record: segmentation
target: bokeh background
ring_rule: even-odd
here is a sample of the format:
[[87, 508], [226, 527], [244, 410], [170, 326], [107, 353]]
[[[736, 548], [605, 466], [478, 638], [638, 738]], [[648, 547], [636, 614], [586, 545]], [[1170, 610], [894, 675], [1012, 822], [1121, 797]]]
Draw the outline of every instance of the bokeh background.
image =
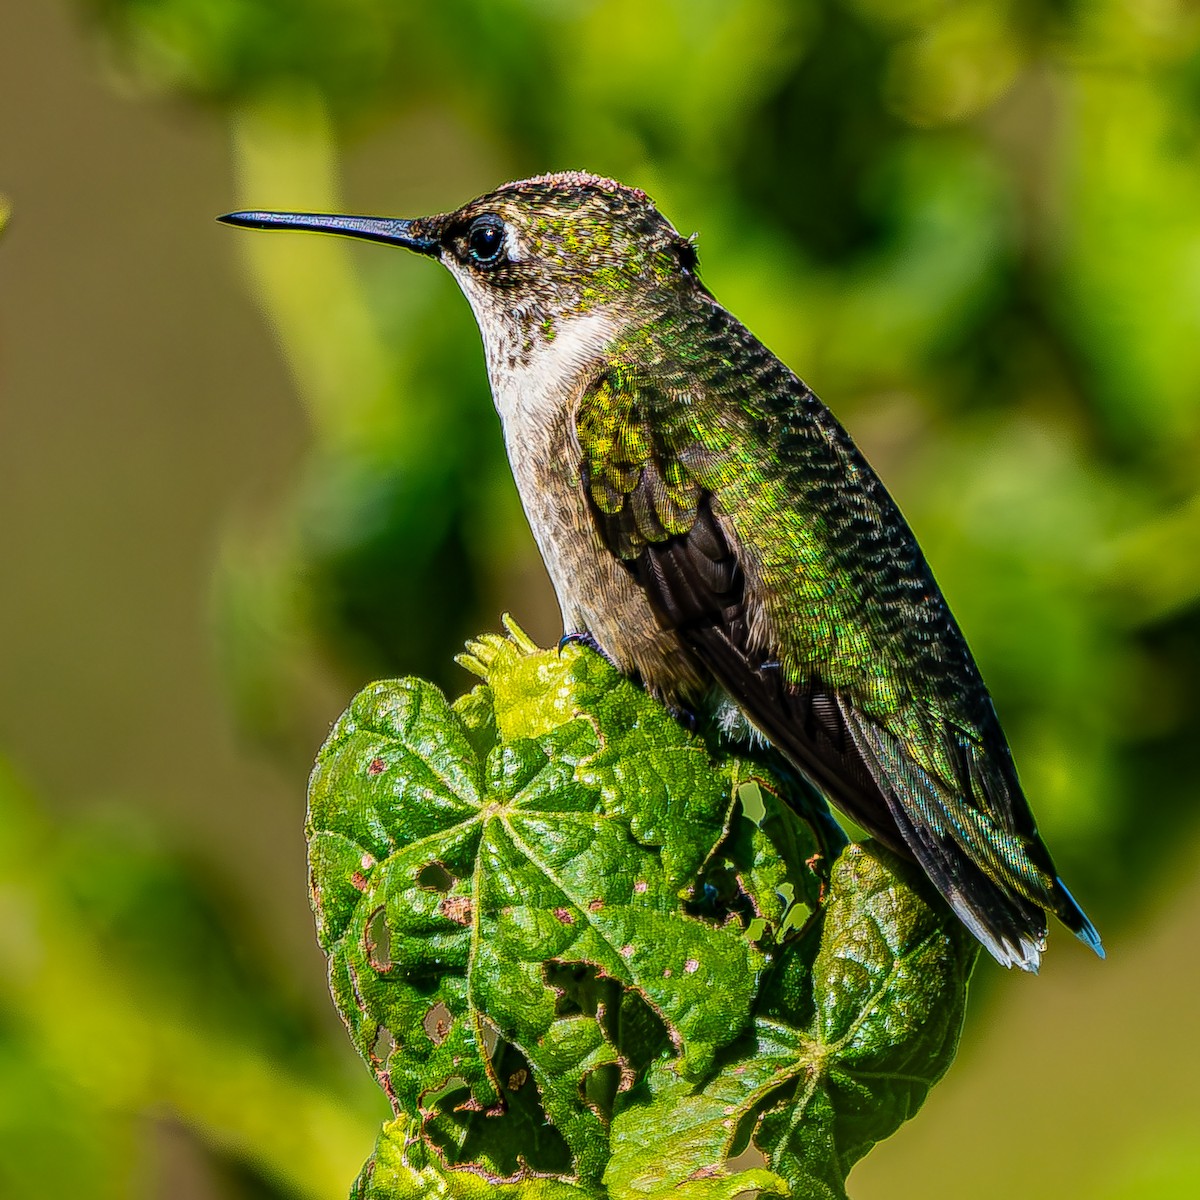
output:
[[471, 316], [447, 275], [407, 255], [330, 239], [242, 234], [214, 223], [217, 212], [253, 206], [413, 215], [450, 208], [510, 177], [581, 166], [646, 188], [683, 232], [699, 231], [705, 281], [825, 398], [857, 437], [914, 524], [990, 682], [1047, 840], [1110, 948], [1103, 966], [1058, 928], [1039, 980], [980, 963], [960, 1059], [918, 1117], [851, 1175], [855, 1199], [1200, 1196], [1198, 692], [1200, 661], [1200, 7], [1189, 0], [663, 0], [438, 0], [10, 0], [0, 21], [0, 192], [12, 214], [0, 241], [0, 1085], [0, 1196], [322, 1199], [345, 1194], [386, 1111], [333, 1014], [307, 908], [302, 833], [304, 779], [317, 744], [356, 687], [383, 674], [422, 673], [457, 694], [471, 683], [450, 661], [461, 642], [509, 610], [544, 643], [557, 636], [556, 609], [510, 483]]

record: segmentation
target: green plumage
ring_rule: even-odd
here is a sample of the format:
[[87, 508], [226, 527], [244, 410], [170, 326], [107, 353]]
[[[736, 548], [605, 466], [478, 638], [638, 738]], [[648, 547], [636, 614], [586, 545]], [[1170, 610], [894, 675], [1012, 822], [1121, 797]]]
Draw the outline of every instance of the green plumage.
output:
[[[629, 564], [693, 530], [705, 498], [734, 550], [746, 586], [738, 606], [746, 610], [741, 670], [706, 664], [757, 725], [809, 775], [817, 775], [805, 749], [797, 749], [745, 692], [744, 676], [776, 669], [786, 691], [830, 697], [839, 725], [828, 740], [844, 739], [834, 758], [859, 757], [887, 808], [900, 808], [906, 819], [887, 821], [843, 767], [841, 780], [815, 779], [831, 799], [899, 851], [916, 856], [969, 924], [1003, 961], [1028, 962], [1045, 936], [1039, 910], [1049, 907], [1092, 942], [1092, 929], [1058, 881], [1026, 803], [987, 690], [914, 537], [893, 501], [840, 424], [810, 390], [702, 290], [611, 349], [612, 367], [584, 396], [576, 419], [587, 485], [612, 550]], [[1008, 921], [993, 907], [1016, 909]]]
[[[591, 497], [600, 512], [624, 515], [613, 548], [624, 560], [693, 526], [701, 496], [708, 494], [734, 534], [744, 569], [754, 577], [771, 653], [789, 684], [837, 689], [876, 721], [891, 722], [916, 703], [927, 717], [977, 728], [990, 703], [968, 652], [915, 540], [892, 500], [840, 425], [810, 391], [728, 314], [714, 306], [655, 329], [652, 343], [640, 338], [628, 362], [623, 346], [614, 347], [615, 367], [584, 397], [577, 424]], [[948, 770], [934, 746], [923, 746], [914, 723], [914, 747], [926, 769]], [[673, 344], [682, 340], [702, 350], [681, 364]]]

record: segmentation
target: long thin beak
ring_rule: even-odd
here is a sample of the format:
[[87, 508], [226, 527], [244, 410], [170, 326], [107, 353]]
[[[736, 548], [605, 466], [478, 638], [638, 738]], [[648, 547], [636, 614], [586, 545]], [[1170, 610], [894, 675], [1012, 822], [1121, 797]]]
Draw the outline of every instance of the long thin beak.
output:
[[343, 236], [402, 246], [419, 254], [436, 255], [440, 247], [437, 240], [422, 236], [414, 231], [414, 220], [330, 214], [295, 213], [260, 211], [243, 211], [226, 214], [216, 218], [221, 222], [235, 226], [260, 229], [289, 229], [330, 233]]

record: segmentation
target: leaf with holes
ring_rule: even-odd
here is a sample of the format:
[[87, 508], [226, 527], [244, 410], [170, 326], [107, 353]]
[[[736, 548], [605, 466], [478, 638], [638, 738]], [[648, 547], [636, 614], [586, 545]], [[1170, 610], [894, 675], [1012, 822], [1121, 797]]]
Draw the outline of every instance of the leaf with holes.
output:
[[[747, 1028], [765, 956], [727, 906], [707, 913], [690, 896], [726, 830], [733, 792], [751, 769], [686, 731], [661, 706], [590, 651], [538, 652], [517, 640], [480, 639], [468, 660], [488, 681], [452, 708], [433, 686], [412, 679], [376, 684], [361, 693], [335, 727], [312, 774], [308, 828], [312, 887], [321, 943], [330, 957], [331, 987], [355, 1044], [400, 1113], [417, 1122], [422, 1138], [444, 1164], [480, 1172], [493, 1180], [553, 1175], [589, 1183], [599, 1179], [608, 1161], [608, 1127], [614, 1108], [648, 1063], [666, 1054], [682, 1078], [703, 1079], [719, 1050]], [[768, 791], [782, 788], [767, 770], [755, 771]]]
[[[611, 1196], [721, 1198], [743, 1192], [845, 1200], [844, 1181], [853, 1163], [915, 1113], [954, 1057], [965, 1004], [966, 984], [978, 947], [938, 901], [929, 903], [903, 880], [907, 871], [881, 849], [851, 845], [836, 862], [820, 927], [789, 946], [764, 986], [754, 1029], [722, 1052], [715, 1075], [698, 1089], [666, 1071], [651, 1069], [643, 1102], [627, 1106], [613, 1122], [613, 1156], [604, 1180]], [[737, 1169], [729, 1160], [746, 1150], [752, 1139], [764, 1166]]]
[[415, 1200], [426, 1197], [437, 1197], [441, 1200], [595, 1200], [596, 1193], [558, 1179], [533, 1177], [515, 1180], [496, 1179], [473, 1171], [446, 1171], [437, 1155], [430, 1151], [416, 1124], [403, 1117], [384, 1125], [373, 1153], [352, 1189], [351, 1200]]
[[813, 1019], [796, 1051], [796, 1095], [763, 1115], [757, 1139], [773, 1166], [794, 1184], [811, 1178], [823, 1182], [834, 1196], [841, 1196], [843, 1182], [853, 1164], [914, 1114], [954, 1059], [965, 1009], [967, 984], [979, 946], [936, 897], [927, 902], [928, 888], [909, 867], [875, 845], [851, 845], [833, 869], [821, 943], [812, 968]]
[[374, 685], [357, 697], [321, 752], [310, 786], [309, 838], [313, 896], [334, 995], [357, 1044], [396, 1110], [357, 1186], [363, 1198], [490, 1195], [730, 1200], [739, 1193], [840, 1198], [852, 1163], [914, 1112], [953, 1056], [975, 948], [944, 907], [904, 881], [905, 871], [880, 850], [849, 846], [825, 881], [819, 870], [841, 845], [809, 804], [802, 783], [770, 768], [770, 754], [741, 758], [693, 734], [590, 650], [540, 651], [510, 626], [511, 638], [483, 637], [460, 660], [485, 681], [452, 706], [430, 685], [407, 679]]

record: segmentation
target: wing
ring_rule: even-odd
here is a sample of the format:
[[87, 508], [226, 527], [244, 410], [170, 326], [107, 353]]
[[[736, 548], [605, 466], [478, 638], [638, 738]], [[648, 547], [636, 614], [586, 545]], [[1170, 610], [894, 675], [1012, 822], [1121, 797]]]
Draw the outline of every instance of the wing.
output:
[[[836, 805], [892, 849], [916, 860], [972, 932], [1001, 963], [1035, 969], [1046, 932], [1045, 907], [1057, 912], [1078, 935], [1098, 949], [1096, 933], [1056, 877], [1019, 786], [1006, 743], [968, 652], [898, 511], [858, 522], [862, 540], [907, 538], [912, 546], [846, 545], [843, 527], [854, 520], [809, 519], [841, 545], [816, 548], [834, 564], [823, 569], [826, 605], [836, 607], [839, 597], [828, 585], [852, 590], [856, 630], [843, 613], [832, 623], [817, 609], [766, 601], [755, 591], [767, 569], [774, 569], [778, 587], [802, 590], [812, 580], [803, 545], [790, 565], [788, 529], [776, 534], [773, 556], [752, 548], [738, 530], [774, 482], [744, 458], [744, 441], [753, 431], [713, 436], [713, 418], [689, 396], [671, 395], [616, 370], [597, 381], [583, 399], [577, 419], [583, 484], [600, 537], [644, 591], [661, 625], [675, 633], [762, 733]], [[881, 562], [879, 589], [895, 592], [896, 550], [915, 555], [922, 570], [916, 586], [934, 594], [944, 622], [915, 656], [910, 646], [887, 643], [892, 613], [871, 625], [871, 580], [838, 578], [838, 562]], [[804, 389], [829, 423], [816, 422], [816, 445], [826, 446], [820, 471], [805, 461], [807, 479], [845, 472], [849, 453], [860, 490], [846, 502], [849, 511], [890, 499], [831, 415]], [[955, 721], [936, 700], [905, 684], [913, 661], [940, 680], [958, 665], [974, 719]], [[830, 623], [836, 637], [867, 643], [876, 660], [892, 658], [887, 709], [878, 702], [871, 665], [857, 668], [863, 686], [855, 688], [855, 663], [828, 653]], [[824, 639], [809, 662], [796, 662], [795, 645], [778, 628], [792, 616], [819, 624]], [[787, 518], [784, 497], [761, 520]], [[793, 498], [803, 480], [783, 480]]]

